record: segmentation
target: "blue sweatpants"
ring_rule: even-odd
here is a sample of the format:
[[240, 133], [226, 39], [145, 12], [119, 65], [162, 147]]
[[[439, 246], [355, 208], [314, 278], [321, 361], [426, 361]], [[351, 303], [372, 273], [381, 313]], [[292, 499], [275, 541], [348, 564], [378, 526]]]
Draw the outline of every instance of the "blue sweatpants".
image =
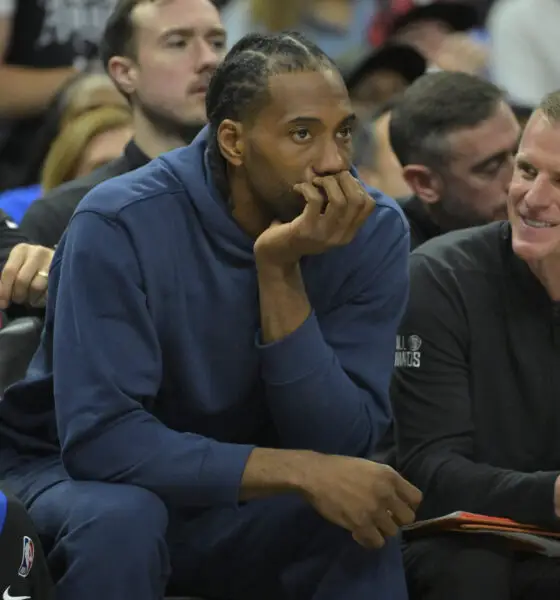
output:
[[288, 495], [250, 502], [235, 508], [220, 508], [194, 512], [166, 506], [159, 497], [145, 489], [128, 485], [70, 480], [58, 459], [36, 460], [9, 467], [0, 454], [0, 478], [25, 504], [44, 543], [55, 580], [57, 600], [160, 600], [169, 588], [176, 594], [187, 594], [222, 600], [408, 600], [399, 540], [390, 540], [381, 551], [366, 550], [357, 544], [346, 531], [327, 522], [299, 497]]

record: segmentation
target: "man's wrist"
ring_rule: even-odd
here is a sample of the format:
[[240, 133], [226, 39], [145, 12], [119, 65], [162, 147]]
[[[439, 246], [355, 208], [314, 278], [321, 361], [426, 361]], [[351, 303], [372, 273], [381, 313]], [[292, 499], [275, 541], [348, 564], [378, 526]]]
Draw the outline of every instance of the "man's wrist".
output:
[[256, 264], [257, 274], [260, 285], [268, 288], [281, 287], [288, 287], [292, 289], [304, 289], [302, 275], [299, 262], [278, 262], [265, 259], [257, 259]]
[[299, 272], [299, 261], [292, 258], [276, 257], [272, 257], [263, 252], [261, 253], [255, 252], [255, 264], [259, 273], [266, 274], [279, 278], [287, 277], [295, 272]]
[[314, 471], [314, 464], [320, 455], [314, 451], [255, 448], [249, 457], [242, 480], [241, 491], [241, 499], [245, 500], [282, 493], [298, 493], [305, 495], [308, 489], [310, 478], [310, 473]]

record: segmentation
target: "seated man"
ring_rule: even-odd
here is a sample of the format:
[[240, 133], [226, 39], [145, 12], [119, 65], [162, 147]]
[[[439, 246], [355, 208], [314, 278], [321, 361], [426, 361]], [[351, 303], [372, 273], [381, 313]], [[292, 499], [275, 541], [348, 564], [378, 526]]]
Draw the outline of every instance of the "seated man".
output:
[[[399, 467], [403, 475], [423, 491], [424, 499], [418, 517], [424, 520], [462, 510], [558, 529], [560, 522], [560, 405], [556, 400], [560, 387], [559, 352], [560, 252], [560, 190], [557, 185], [560, 168], [560, 91], [549, 95], [532, 115], [522, 137], [508, 199], [509, 220], [442, 236], [421, 246], [411, 255], [411, 297], [397, 340], [396, 368], [392, 390], [396, 425]], [[560, 563], [537, 555], [514, 552], [505, 542], [461, 534], [448, 534], [410, 542], [404, 554], [412, 597], [424, 600], [455, 599], [557, 599], [560, 595]]]
[[388, 390], [394, 357], [391, 346], [407, 299], [409, 238], [406, 221], [394, 201], [364, 189], [351, 170], [353, 112], [343, 80], [328, 56], [298, 34], [249, 35], [235, 46], [211, 79], [207, 100], [209, 125], [190, 146], [168, 153], [138, 170], [101, 184], [82, 201], [52, 260], [45, 330], [26, 380], [10, 388], [0, 406], [0, 472], [28, 508], [40, 533], [55, 543], [47, 548], [59, 599], [159, 600], [168, 581], [176, 591], [228, 599], [334, 599], [407, 598], [398, 533], [399, 525], [412, 521], [421, 493], [390, 468], [366, 460], [390, 421]]
[[[176, 0], [170, 1], [118, 0], [107, 22], [101, 46], [105, 69], [118, 90], [123, 93], [132, 109], [134, 137], [128, 144], [122, 156], [97, 169], [93, 173], [57, 187], [32, 204], [26, 212], [21, 223], [22, 232], [31, 240], [44, 246], [53, 247], [58, 243], [76, 207], [89, 191], [101, 182], [143, 166], [161, 153], [189, 144], [206, 123], [205, 92], [210, 77], [225, 54], [226, 33], [221, 23], [219, 12], [211, 0]], [[173, 52], [180, 47], [183, 52]]]
[[426, 74], [415, 81], [396, 103], [391, 112], [389, 127], [390, 144], [402, 168], [402, 176], [414, 194], [400, 202], [411, 227], [411, 249], [436, 236], [453, 230], [480, 225], [506, 218], [507, 189], [511, 180], [513, 157], [517, 148], [520, 129], [514, 114], [505, 101], [503, 92], [491, 83], [473, 75], [445, 71]]

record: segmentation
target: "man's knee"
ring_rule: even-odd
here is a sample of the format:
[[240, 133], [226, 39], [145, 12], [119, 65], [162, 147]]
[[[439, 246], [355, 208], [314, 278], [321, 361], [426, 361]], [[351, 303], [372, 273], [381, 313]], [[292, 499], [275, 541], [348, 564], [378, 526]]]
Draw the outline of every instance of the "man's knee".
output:
[[69, 535], [73, 534], [80, 538], [87, 538], [91, 547], [102, 546], [106, 552], [113, 548], [122, 554], [122, 544], [127, 544], [127, 547], [146, 544], [155, 544], [165, 537], [167, 526], [167, 510], [163, 502], [154, 494], [147, 490], [133, 486], [117, 484], [83, 484], [91, 489], [77, 495], [76, 502], [70, 509], [69, 525], [71, 524]]
[[30, 514], [43, 536], [56, 541], [49, 549], [49, 558], [56, 577], [67, 569], [70, 561], [76, 566], [103, 563], [105, 571], [112, 568], [128, 571], [126, 562], [147, 565], [156, 561], [163, 565], [162, 556], [166, 554], [165, 538], [167, 526], [167, 510], [163, 502], [154, 494], [144, 489], [129, 485], [67, 480], [42, 493], [30, 506]]

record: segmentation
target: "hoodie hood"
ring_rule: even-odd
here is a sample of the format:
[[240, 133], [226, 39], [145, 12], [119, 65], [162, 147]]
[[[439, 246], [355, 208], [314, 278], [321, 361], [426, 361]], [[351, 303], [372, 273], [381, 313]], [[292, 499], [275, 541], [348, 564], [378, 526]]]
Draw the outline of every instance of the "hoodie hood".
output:
[[187, 198], [198, 215], [204, 229], [214, 241], [218, 243], [226, 252], [243, 261], [254, 261], [253, 254], [254, 240], [242, 230], [232, 216], [227, 199], [220, 194], [212, 177], [207, 155], [207, 142], [209, 130], [206, 125], [189, 146], [168, 153], [162, 157], [182, 184], [185, 190]]

